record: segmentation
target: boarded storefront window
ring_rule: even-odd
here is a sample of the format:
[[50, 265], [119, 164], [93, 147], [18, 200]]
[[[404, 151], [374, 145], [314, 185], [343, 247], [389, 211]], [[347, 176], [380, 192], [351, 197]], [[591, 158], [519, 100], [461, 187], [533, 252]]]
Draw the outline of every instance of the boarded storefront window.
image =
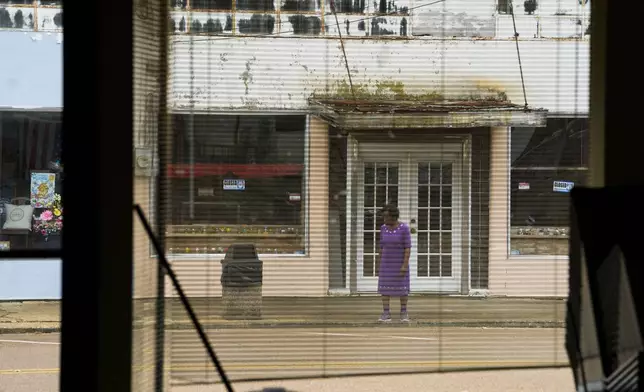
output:
[[511, 208], [510, 251], [511, 255], [568, 255], [569, 217], [570, 191], [573, 187], [586, 185], [588, 169], [589, 140], [587, 119], [573, 119], [557, 118], [548, 120], [548, 126], [544, 128], [512, 128], [511, 143]]
[[173, 159], [169, 168], [172, 208], [167, 243], [169, 254], [223, 254], [232, 243], [253, 243], [260, 254], [305, 254], [305, 138], [306, 116], [251, 116], [177, 115], [174, 122]]

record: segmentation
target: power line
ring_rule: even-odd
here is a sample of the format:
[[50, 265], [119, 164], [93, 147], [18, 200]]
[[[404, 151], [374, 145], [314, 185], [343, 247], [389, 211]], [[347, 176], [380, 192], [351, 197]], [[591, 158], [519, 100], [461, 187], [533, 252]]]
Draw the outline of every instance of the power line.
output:
[[513, 25], [514, 31], [514, 37], [515, 41], [518, 60], [520, 73], [523, 92], [524, 100], [524, 107], [526, 111], [528, 109], [528, 105], [526, 89], [525, 84], [523, 71], [520, 53], [518, 38], [519, 35], [517, 31], [513, 2], [510, 0], [510, 7]]
[[355, 93], [350, 70], [347, 56], [344, 44], [344, 40], [343, 40], [338, 18], [335, 7], [335, 3], [334, 0], [330, 0], [330, 4], [332, 12], [335, 18], [336, 25], [338, 30], [339, 38], [343, 55], [345, 60], [345, 65], [348, 77], [351, 93], [355, 100]]

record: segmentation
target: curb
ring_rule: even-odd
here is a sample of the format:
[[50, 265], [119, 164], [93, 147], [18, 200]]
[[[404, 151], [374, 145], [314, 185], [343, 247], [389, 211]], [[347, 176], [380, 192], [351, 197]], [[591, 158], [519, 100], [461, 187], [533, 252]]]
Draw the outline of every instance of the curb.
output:
[[30, 334], [61, 333], [61, 327], [16, 327], [14, 328], [0, 328], [0, 336], [4, 334]]
[[[409, 323], [399, 323], [395, 322], [383, 324], [376, 322], [302, 321], [259, 320], [243, 321], [231, 321], [223, 320], [219, 322], [212, 322], [202, 323], [203, 327], [208, 330], [217, 329], [283, 328], [319, 328], [340, 327], [351, 328], [380, 326], [405, 328], [416, 327], [439, 327], [472, 328], [565, 328], [565, 322], [551, 321], [498, 321], [494, 322], [468, 321], [413, 321]], [[26, 327], [0, 328], [0, 335], [7, 334], [56, 333], [61, 332], [61, 326], [57, 327]], [[166, 325], [166, 330], [173, 331], [184, 331], [195, 330], [191, 323], [170, 323]], [[133, 329], [139, 327], [134, 324]]]

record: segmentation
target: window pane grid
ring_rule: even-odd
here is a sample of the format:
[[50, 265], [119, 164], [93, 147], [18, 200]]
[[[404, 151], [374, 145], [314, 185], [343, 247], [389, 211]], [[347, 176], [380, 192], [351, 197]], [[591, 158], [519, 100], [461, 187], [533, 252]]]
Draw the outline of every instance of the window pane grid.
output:
[[418, 277], [451, 277], [452, 269], [452, 163], [423, 162], [418, 164], [418, 199], [417, 210], [419, 221], [418, 225], [417, 272]]

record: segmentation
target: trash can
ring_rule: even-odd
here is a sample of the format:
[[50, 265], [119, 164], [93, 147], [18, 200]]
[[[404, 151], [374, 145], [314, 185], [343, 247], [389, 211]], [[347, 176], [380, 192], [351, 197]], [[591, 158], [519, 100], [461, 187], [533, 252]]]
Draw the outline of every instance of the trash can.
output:
[[228, 249], [225, 258], [221, 260], [222, 268], [221, 280], [222, 288], [223, 315], [224, 319], [262, 319], [262, 293], [263, 271], [263, 262], [258, 258], [254, 244], [235, 244]]

